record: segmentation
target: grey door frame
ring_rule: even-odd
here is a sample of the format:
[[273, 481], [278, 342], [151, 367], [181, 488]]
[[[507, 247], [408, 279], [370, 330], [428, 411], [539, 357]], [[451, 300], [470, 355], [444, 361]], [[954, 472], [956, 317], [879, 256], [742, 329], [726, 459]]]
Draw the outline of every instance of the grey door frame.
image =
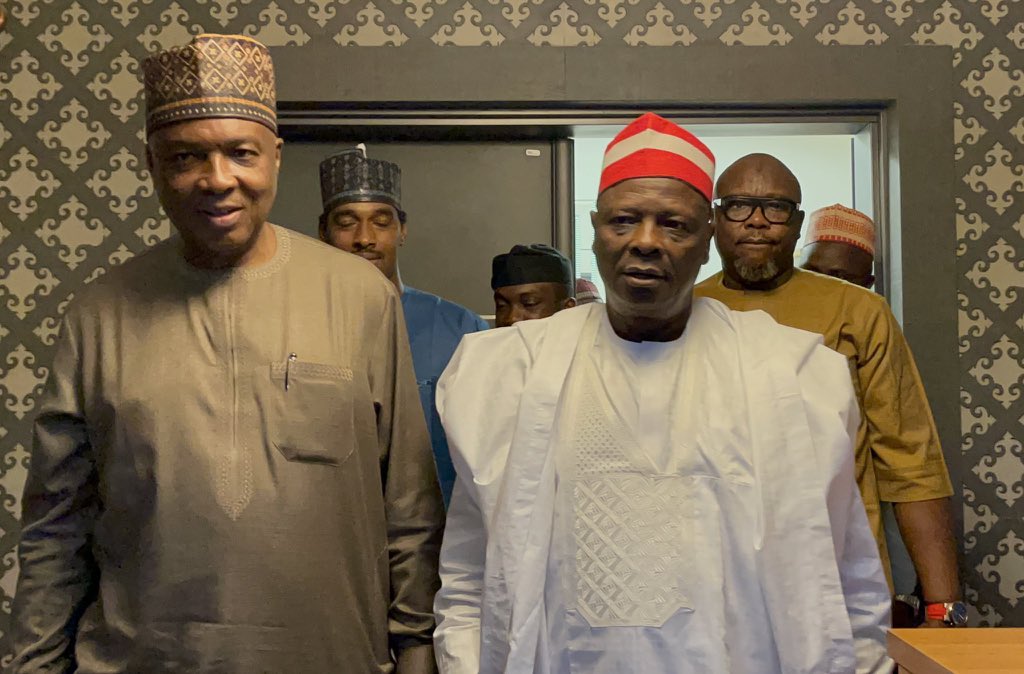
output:
[[647, 108], [689, 118], [768, 118], [812, 114], [826, 119], [859, 111], [879, 119], [879, 178], [883, 193], [875, 217], [887, 226], [885, 292], [914, 352], [926, 387], [954, 483], [961, 484], [955, 252], [952, 49], [944, 46], [791, 47], [626, 47], [601, 45], [585, 48], [510, 46], [499, 48], [457, 48], [422, 45], [391, 49], [318, 46], [272, 48], [278, 75], [279, 110], [283, 126], [354, 125], [366, 127], [441, 127], [463, 133], [499, 133], [513, 125], [519, 133], [560, 134], [586, 118], [606, 120]]

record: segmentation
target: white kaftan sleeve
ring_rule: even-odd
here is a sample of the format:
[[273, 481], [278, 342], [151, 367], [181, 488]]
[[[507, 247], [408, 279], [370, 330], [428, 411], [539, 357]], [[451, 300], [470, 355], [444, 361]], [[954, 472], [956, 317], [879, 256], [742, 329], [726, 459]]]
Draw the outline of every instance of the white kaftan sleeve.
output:
[[435, 654], [441, 674], [478, 674], [481, 666], [481, 618], [489, 533], [488, 523], [493, 520], [497, 496], [516, 425], [519, 402], [532, 358], [519, 329], [505, 328], [466, 335], [438, 382], [436, 404], [448, 441], [457, 476], [442, 544], [440, 566], [441, 586], [434, 603], [437, 624], [434, 635]]
[[434, 635], [435, 654], [441, 674], [477, 674], [480, 663], [480, 624], [486, 545], [486, 533], [480, 510], [460, 479], [456, 481], [449, 510], [441, 555], [441, 590], [436, 594], [434, 606], [437, 624]]
[[858, 406], [845, 359], [823, 346], [818, 346], [801, 367], [798, 376], [804, 399], [809, 424], [821, 468], [829, 471], [827, 500], [840, 579], [855, 646], [858, 674], [889, 674], [894, 666], [886, 651], [886, 634], [890, 624], [891, 598], [881, 564], [877, 545], [869, 525], [855, 478], [854, 446], [859, 420]]

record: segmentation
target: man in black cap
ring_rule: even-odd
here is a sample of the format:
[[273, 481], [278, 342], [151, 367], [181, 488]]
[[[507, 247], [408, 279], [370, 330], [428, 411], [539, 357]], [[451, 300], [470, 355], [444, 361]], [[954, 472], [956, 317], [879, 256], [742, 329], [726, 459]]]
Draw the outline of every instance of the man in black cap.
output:
[[406, 214], [401, 208], [401, 169], [396, 163], [366, 157], [365, 146], [360, 145], [329, 157], [320, 164], [321, 193], [324, 208], [319, 225], [320, 238], [331, 245], [364, 258], [374, 264], [400, 292], [422, 407], [428, 423], [440, 483], [446, 504], [450, 497], [455, 478], [447, 443], [434, 403], [436, 382], [446, 366], [464, 334], [487, 329], [486, 322], [466, 308], [429, 293], [402, 284], [398, 262], [398, 249], [404, 244], [407, 234]]
[[570, 261], [557, 250], [544, 244], [514, 245], [508, 253], [499, 255], [493, 259], [491, 286], [494, 291], [496, 327], [510, 326], [520, 321], [546, 318], [561, 310], [576, 306], [574, 295], [575, 282]]

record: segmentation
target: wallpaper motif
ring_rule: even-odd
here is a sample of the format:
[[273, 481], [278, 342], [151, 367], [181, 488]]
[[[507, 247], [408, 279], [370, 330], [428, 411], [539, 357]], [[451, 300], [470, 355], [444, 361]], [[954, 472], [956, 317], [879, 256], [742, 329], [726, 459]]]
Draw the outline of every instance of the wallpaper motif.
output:
[[958, 187], [949, 204], [957, 213], [962, 449], [966, 467], [962, 485], [968, 589], [975, 624], [1024, 625], [1024, 247], [1024, 0], [571, 0], [73, 0], [0, 0], [8, 12], [8, 27], [0, 35], [0, 563], [0, 653], [4, 653], [16, 574], [17, 521], [37, 396], [46, 377], [58, 320], [77, 288], [170, 234], [170, 227], [158, 210], [143, 158], [139, 62], [150, 49], [179, 44], [203, 30], [243, 33], [273, 45], [335, 44], [341, 47], [396, 47], [427, 42], [451, 47], [521, 44], [581, 47], [602, 43], [661, 46], [703, 44], [750, 45], [948, 45], [954, 48], [956, 99], [955, 153]]

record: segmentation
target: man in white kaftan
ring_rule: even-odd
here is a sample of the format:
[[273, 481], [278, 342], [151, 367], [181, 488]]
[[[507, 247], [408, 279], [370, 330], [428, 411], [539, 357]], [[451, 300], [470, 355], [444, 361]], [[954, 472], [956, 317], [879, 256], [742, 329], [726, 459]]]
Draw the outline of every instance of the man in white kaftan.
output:
[[677, 673], [890, 672], [884, 647], [889, 601], [887, 585], [854, 478], [852, 443], [859, 419], [846, 364], [810, 333], [782, 327], [761, 312], [737, 313], [710, 299], [691, 302], [693, 282], [710, 240], [709, 207], [713, 160], [701, 142], [673, 124], [648, 113], [629, 126], [609, 145], [594, 224], [597, 261], [608, 290], [608, 305], [592, 304], [464, 339], [439, 385], [438, 404], [458, 474], [442, 550], [434, 651], [444, 674]]

